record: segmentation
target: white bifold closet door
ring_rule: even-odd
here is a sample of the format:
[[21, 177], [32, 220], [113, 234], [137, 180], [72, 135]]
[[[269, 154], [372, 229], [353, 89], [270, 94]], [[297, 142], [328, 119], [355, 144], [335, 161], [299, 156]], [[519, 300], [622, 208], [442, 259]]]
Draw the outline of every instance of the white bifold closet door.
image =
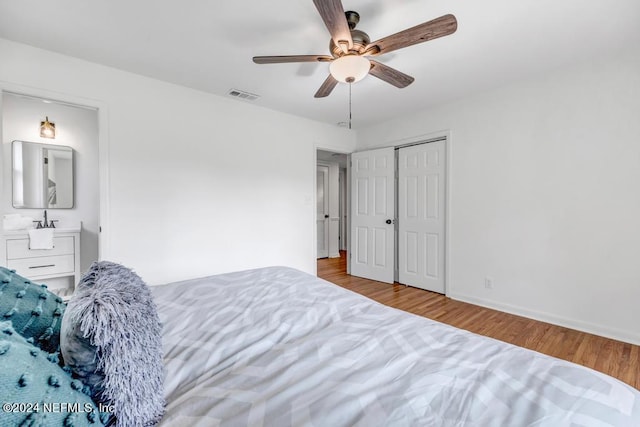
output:
[[404, 284], [441, 293], [445, 292], [444, 268], [445, 204], [445, 141], [427, 143], [398, 149], [398, 281]]
[[351, 235], [351, 274], [357, 276], [388, 283], [394, 283], [394, 226], [393, 221], [395, 217], [395, 184], [394, 180], [395, 166], [394, 147], [354, 153], [351, 156], [351, 188], [352, 200]]

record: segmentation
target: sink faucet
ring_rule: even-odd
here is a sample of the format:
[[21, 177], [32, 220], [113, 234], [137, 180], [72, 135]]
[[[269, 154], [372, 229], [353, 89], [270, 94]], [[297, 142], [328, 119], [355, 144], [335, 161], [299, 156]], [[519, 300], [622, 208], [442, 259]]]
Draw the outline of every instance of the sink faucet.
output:
[[59, 221], [57, 220], [48, 220], [47, 212], [48, 211], [44, 210], [44, 224], [43, 226], [42, 221], [38, 220], [39, 221], [32, 221], [37, 223], [36, 227], [37, 229], [44, 228], [55, 228], [55, 222]]

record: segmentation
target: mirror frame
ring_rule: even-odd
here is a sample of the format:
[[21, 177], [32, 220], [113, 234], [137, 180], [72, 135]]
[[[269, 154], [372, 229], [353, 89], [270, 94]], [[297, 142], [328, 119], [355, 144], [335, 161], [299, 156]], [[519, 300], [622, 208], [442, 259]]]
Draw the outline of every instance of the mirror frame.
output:
[[[15, 209], [73, 209], [75, 206], [75, 159], [73, 147], [68, 146], [19, 140], [12, 140], [11, 162], [12, 166], [11, 170], [12, 176], [12, 207]], [[38, 206], [29, 205], [28, 206], [23, 203], [22, 205], [16, 205], [16, 155], [15, 151], [16, 143], [24, 144], [24, 143], [51, 150], [57, 150], [71, 153], [71, 204], [63, 207], [55, 206], [42, 206], [44, 203]], [[47, 191], [45, 188], [43, 191]]]

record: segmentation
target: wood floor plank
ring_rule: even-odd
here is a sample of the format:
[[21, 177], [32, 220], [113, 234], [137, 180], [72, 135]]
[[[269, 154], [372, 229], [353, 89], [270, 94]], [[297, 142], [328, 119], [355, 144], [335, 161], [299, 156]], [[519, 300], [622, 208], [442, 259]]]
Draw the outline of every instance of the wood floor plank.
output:
[[464, 329], [592, 368], [614, 377], [640, 390], [640, 347], [574, 330], [450, 299], [443, 295], [398, 284], [391, 285], [352, 276], [346, 274], [346, 258], [343, 251], [340, 258], [331, 258], [318, 260], [318, 276], [328, 281], [364, 295], [383, 304]]

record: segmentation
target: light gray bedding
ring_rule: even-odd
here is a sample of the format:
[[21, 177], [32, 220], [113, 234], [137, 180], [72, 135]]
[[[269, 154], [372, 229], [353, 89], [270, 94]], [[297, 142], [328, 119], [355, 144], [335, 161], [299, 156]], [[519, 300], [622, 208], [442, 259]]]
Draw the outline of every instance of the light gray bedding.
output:
[[165, 395], [168, 405], [161, 426], [392, 426], [640, 426], [640, 392], [617, 380], [587, 368], [494, 340], [388, 307], [297, 270], [280, 266], [220, 275], [156, 287], [152, 290], [162, 322], [166, 372]]

